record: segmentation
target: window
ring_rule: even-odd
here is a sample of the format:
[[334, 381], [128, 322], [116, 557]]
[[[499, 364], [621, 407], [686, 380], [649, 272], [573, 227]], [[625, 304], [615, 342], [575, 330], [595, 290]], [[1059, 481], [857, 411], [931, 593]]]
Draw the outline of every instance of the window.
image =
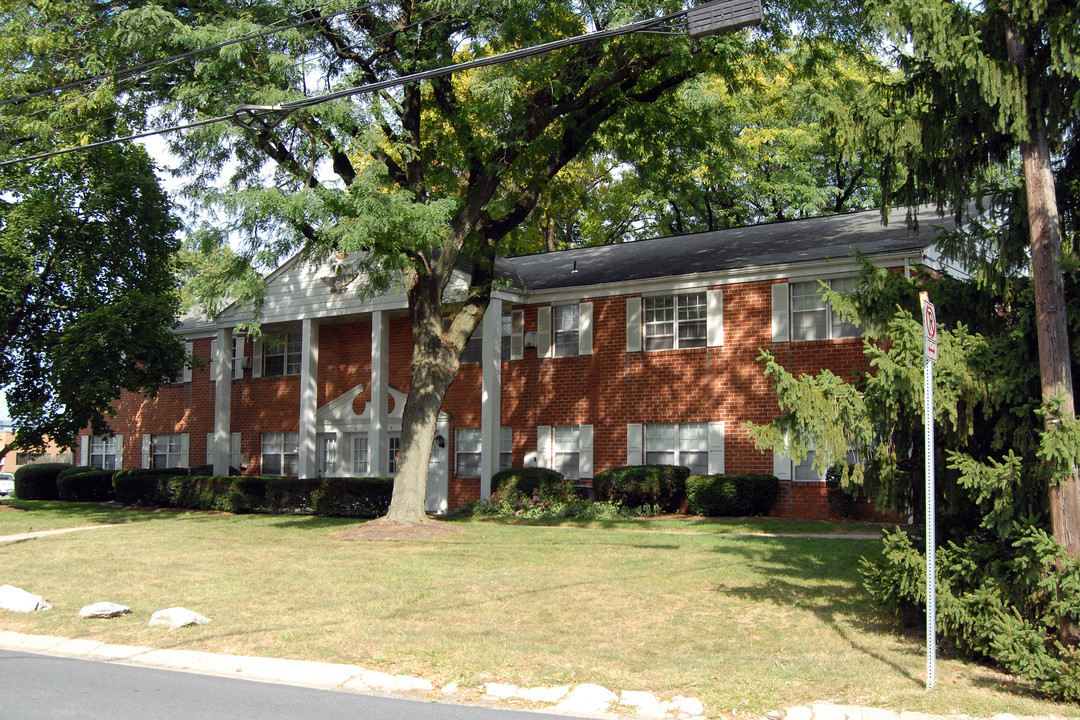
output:
[[457, 428], [455, 439], [455, 473], [457, 477], [481, 477], [481, 449], [482, 443], [481, 432], [480, 428]]
[[514, 330], [513, 317], [511, 313], [504, 313], [501, 318], [501, 332], [502, 340], [500, 345], [501, 357], [501, 361], [506, 362], [512, 360], [512, 345], [514, 334]]
[[[243, 469], [246, 464], [244, 456], [242, 455], [241, 438], [241, 433], [236, 432], [230, 434], [230, 443], [229, 466], [232, 468]], [[214, 433], [207, 433], [207, 442], [206, 465], [214, 465], [216, 461], [216, 442]]]
[[178, 434], [171, 434], [167, 435], [151, 435], [151, 468], [172, 468], [184, 466], [182, 436]]
[[556, 306], [552, 307], [553, 319], [554, 357], [562, 357], [577, 356], [579, 352], [579, 306], [575, 304]]
[[298, 475], [299, 451], [299, 432], [276, 432], [274, 433], [262, 433], [261, 448], [261, 475], [292, 476]]
[[511, 427], [502, 427], [500, 430], [500, 446], [499, 469], [502, 470], [512, 467], [513, 431]]
[[[113, 470], [118, 469], [116, 466], [116, 442], [117, 438], [104, 436], [91, 437], [89, 446], [90, 454], [88, 465], [105, 470]], [[163, 467], [174, 467], [167, 465]]]
[[361, 477], [366, 476], [369, 472], [369, 463], [368, 440], [367, 435], [354, 435], [352, 439], [352, 471], [354, 476]]
[[461, 357], [461, 363], [480, 363], [483, 358], [483, 340], [482, 336], [483, 322], [481, 321], [467, 341]]
[[299, 375], [301, 370], [302, 348], [301, 332], [293, 332], [286, 335], [277, 337], [276, 341], [272, 338], [268, 338], [264, 350], [264, 368], [263, 375], [268, 377], [290, 375]]
[[552, 468], [568, 479], [578, 479], [580, 464], [580, 437], [579, 426], [558, 426], [553, 428], [553, 447]]
[[319, 451], [318, 464], [318, 472], [320, 477], [331, 477], [335, 475], [337, 471], [338, 454], [337, 453], [337, 439], [336, 435], [330, 434], [325, 434], [318, 437], [318, 447]]
[[706, 292], [681, 295], [643, 298], [645, 350], [654, 350], [706, 347], [708, 337], [708, 321]]
[[815, 460], [816, 454], [814, 450], [809, 450], [806, 455], [803, 461], [797, 464], [793, 462], [793, 479], [797, 481], [824, 481], [824, 476], [817, 471], [813, 466]]
[[389, 451], [388, 464], [388, 474], [392, 476], [397, 474], [398, 460], [401, 444], [401, 440], [400, 435], [390, 435], [388, 438], [388, 447]]
[[16, 466], [21, 466], [29, 464], [38, 460], [41, 456], [37, 454], [22, 452], [16, 452]]
[[648, 424], [645, 428], [645, 464], [679, 465], [688, 467], [693, 475], [709, 474], [708, 423], [685, 423], [683, 424]]
[[[791, 328], [792, 340], [816, 340], [835, 339], [859, 336], [859, 329], [850, 323], [845, 322], [838, 316], [834, 316], [831, 309], [826, 303], [820, 291], [820, 284], [816, 281], [791, 283]], [[856, 278], [826, 280], [826, 285], [838, 292], [852, 292], [856, 286]]]

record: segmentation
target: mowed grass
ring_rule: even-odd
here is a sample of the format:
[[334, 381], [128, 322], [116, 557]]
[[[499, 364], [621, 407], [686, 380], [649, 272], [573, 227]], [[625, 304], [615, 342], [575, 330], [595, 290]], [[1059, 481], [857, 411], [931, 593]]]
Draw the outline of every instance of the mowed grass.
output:
[[[598, 683], [614, 690], [648, 690], [665, 699], [678, 695], [700, 697], [712, 716], [763, 712], [820, 700], [937, 713], [1080, 716], [1080, 708], [1041, 701], [990, 669], [948, 658], [938, 661], [938, 690], [924, 690], [925, 648], [919, 631], [906, 632], [870, 608], [857, 572], [859, 557], [878, 553], [876, 540], [738, 536], [730, 520], [722, 531], [702, 531], [702, 524], [647, 529], [648, 523], [607, 528], [546, 527], [477, 523], [461, 523], [461, 532], [435, 541], [367, 542], [344, 540], [333, 534], [356, 521], [301, 517], [156, 513], [143, 522], [0, 545], [0, 581], [46, 596], [54, 609], [34, 614], [0, 613], [0, 629], [124, 644], [347, 663], [474, 688], [493, 681], [525, 686]], [[151, 612], [178, 604], [213, 618], [210, 625], [171, 632], [146, 626]], [[104, 600], [130, 605], [134, 613], [114, 620], [80, 620], [76, 614], [83, 605]], [[23, 530], [9, 530], [12, 512], [0, 513], [0, 536]]]

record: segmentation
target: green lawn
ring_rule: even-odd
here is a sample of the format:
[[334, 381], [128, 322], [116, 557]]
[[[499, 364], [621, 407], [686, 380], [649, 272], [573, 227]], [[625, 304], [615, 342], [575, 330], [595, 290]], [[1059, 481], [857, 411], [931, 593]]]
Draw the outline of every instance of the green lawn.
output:
[[[33, 615], [0, 613], [1, 630], [94, 639], [114, 643], [349, 663], [473, 687], [492, 680], [526, 686], [595, 682], [615, 690], [651, 690], [663, 699], [679, 694], [701, 698], [712, 716], [747, 711], [756, 713], [821, 700], [938, 713], [1080, 716], [1080, 708], [1039, 701], [988, 668], [943, 657], [938, 666], [938, 691], [924, 690], [925, 647], [918, 629], [907, 633], [869, 608], [856, 571], [860, 556], [878, 552], [875, 540], [734, 536], [741, 527], [753, 532], [814, 528], [766, 521], [698, 523], [682, 521], [619, 522], [608, 528], [547, 527], [462, 522], [462, 532], [437, 541], [381, 543], [346, 541], [333, 533], [356, 522], [312, 517], [238, 516], [175, 513], [103, 514], [95, 507], [26, 503], [26, 513], [0, 512], [0, 535], [34, 529], [141, 519], [112, 529], [0, 544], [0, 581], [46, 596], [54, 609]], [[172, 632], [146, 626], [151, 611], [179, 604], [213, 618], [211, 625]], [[81, 621], [76, 614], [81, 606], [103, 599], [131, 605], [133, 615], [109, 621]]]

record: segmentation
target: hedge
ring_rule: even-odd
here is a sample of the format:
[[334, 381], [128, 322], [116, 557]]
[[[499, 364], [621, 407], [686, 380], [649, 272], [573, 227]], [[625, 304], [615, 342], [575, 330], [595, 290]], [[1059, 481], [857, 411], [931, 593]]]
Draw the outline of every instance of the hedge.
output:
[[682, 510], [686, 494], [686, 480], [690, 472], [688, 468], [681, 466], [659, 465], [641, 465], [608, 469], [595, 475], [592, 482], [599, 500], [619, 503], [626, 508], [658, 507], [665, 512], [678, 512]]
[[101, 502], [110, 500], [114, 497], [112, 481], [115, 471], [102, 469], [91, 466], [78, 466], [69, 468], [58, 474], [56, 481], [59, 499], [64, 501], [85, 502]]
[[775, 502], [779, 491], [779, 481], [774, 475], [764, 474], [723, 474], [716, 475], [692, 476], [686, 480], [686, 492], [691, 512], [697, 515], [718, 517], [723, 516], [752, 516], [768, 514]]
[[519, 495], [526, 499], [532, 499], [534, 495], [546, 501], [557, 502], [566, 502], [574, 498], [574, 488], [573, 483], [555, 470], [544, 468], [531, 467], [527, 468], [509, 468], [501, 470], [492, 477], [492, 493], [508, 501]]
[[157, 471], [133, 470], [115, 474], [114, 481], [117, 500], [126, 504], [205, 510], [219, 510], [237, 513], [280, 513], [297, 512], [328, 516], [372, 518], [385, 514], [389, 508], [394, 480], [387, 478], [339, 478], [305, 479], [253, 476], [212, 476], [166, 475]]
[[14, 474], [15, 494], [19, 499], [28, 500], [60, 500], [57, 483], [57, 478], [60, 473], [71, 468], [71, 464], [63, 463], [38, 463], [18, 468]]

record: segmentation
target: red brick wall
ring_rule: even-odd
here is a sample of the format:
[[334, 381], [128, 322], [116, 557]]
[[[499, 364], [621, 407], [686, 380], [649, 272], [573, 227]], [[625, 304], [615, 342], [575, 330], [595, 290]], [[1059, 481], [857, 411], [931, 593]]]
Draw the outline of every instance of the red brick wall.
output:
[[[541, 425], [594, 425], [593, 465], [596, 471], [626, 464], [627, 423], [725, 421], [725, 459], [727, 472], [772, 472], [772, 455], [755, 450], [742, 424], [768, 422], [777, 411], [775, 394], [763, 376], [758, 356], [766, 349], [794, 374], [819, 372], [826, 367], [848, 379], [867, 371], [859, 339], [774, 344], [771, 339], [771, 280], [723, 286], [724, 340], [723, 347], [662, 351], [626, 352], [626, 296], [582, 298], [593, 304], [593, 355], [539, 360], [535, 348], [526, 348], [523, 360], [503, 363], [501, 425], [513, 427], [513, 463], [521, 466], [527, 453], [536, 451], [536, 428]], [[162, 388], [155, 399], [125, 395], [118, 403], [114, 430], [125, 437], [125, 467], [137, 467], [141, 459], [141, 434], [190, 432], [190, 463], [204, 462], [206, 434], [214, 430], [214, 393], [207, 364], [194, 370], [192, 382]], [[232, 383], [232, 431], [242, 433], [243, 452], [250, 460], [247, 473], [257, 473], [262, 432], [299, 430], [299, 377], [252, 378], [250, 369]], [[318, 378], [319, 407], [359, 384], [365, 385], [354, 407], [359, 412], [370, 398], [371, 358], [371, 321], [366, 317], [321, 325]], [[449, 488], [451, 508], [479, 497], [479, 479], [454, 477], [454, 428], [481, 426], [481, 366], [464, 364], [442, 407], [452, 420], [447, 444], [451, 476]], [[822, 485], [784, 483], [775, 515], [823, 518], [829, 512]], [[406, 315], [390, 320], [390, 387], [408, 393], [412, 335]], [[503, 309], [524, 309], [526, 333], [537, 331], [537, 304]], [[208, 358], [210, 339], [195, 340], [195, 353]], [[244, 353], [253, 353], [249, 342]]]

